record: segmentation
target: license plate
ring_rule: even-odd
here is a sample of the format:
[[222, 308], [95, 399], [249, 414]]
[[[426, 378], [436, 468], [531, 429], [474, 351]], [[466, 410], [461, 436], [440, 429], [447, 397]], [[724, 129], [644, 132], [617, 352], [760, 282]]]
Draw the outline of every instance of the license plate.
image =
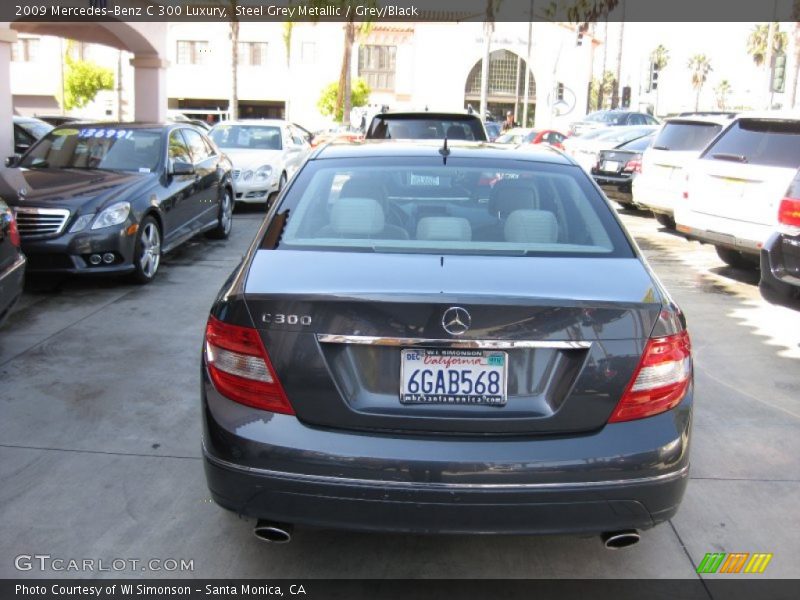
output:
[[502, 406], [506, 404], [507, 356], [505, 352], [462, 349], [402, 349], [401, 355], [400, 400], [401, 404], [456, 404]]
[[439, 186], [439, 176], [423, 175], [419, 175], [411, 174], [410, 179], [410, 185], [415, 186]]
[[617, 172], [619, 169], [620, 163], [616, 161], [604, 161], [603, 166], [603, 171], [610, 172]]

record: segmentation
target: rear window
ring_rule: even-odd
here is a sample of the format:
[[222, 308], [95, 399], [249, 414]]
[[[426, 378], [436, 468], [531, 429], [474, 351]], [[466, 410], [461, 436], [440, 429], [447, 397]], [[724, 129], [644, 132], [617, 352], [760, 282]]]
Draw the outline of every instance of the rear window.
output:
[[314, 160], [301, 171], [279, 208], [261, 244], [265, 248], [440, 254], [529, 255], [607, 257], [633, 256], [631, 247], [611, 211], [583, 172], [573, 166], [515, 161], [491, 161], [450, 157], [444, 165], [440, 159], [392, 158]]
[[653, 145], [659, 149], [677, 151], [700, 151], [723, 129], [720, 124], [696, 122], [668, 122], [662, 129]]
[[478, 118], [447, 118], [434, 115], [429, 116], [396, 116], [384, 115], [373, 118], [365, 137], [369, 139], [435, 139], [442, 140], [446, 136], [450, 139], [477, 141], [486, 141], [486, 135], [481, 122]]
[[654, 137], [653, 135], [648, 135], [623, 144], [617, 147], [618, 149], [638, 152], [642, 152], [649, 147], [653, 143]]
[[598, 122], [610, 124], [620, 124], [625, 122], [627, 113], [614, 112], [608, 111], [596, 111], [586, 116], [585, 121], [592, 122]]
[[744, 163], [770, 166], [800, 168], [800, 121], [741, 119], [734, 124], [704, 152], [703, 158], [714, 160], [730, 160]]

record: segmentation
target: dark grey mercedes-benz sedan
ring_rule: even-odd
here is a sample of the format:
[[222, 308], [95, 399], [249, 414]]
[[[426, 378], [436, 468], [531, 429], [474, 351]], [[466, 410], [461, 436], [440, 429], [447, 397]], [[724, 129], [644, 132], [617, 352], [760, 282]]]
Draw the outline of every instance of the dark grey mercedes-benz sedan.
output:
[[602, 533], [608, 548], [634, 544], [639, 533], [675, 515], [687, 482], [693, 393], [691, 350], [685, 320], [588, 174], [564, 155], [551, 149], [519, 151], [480, 144], [366, 142], [360, 145], [329, 145], [315, 151], [272, 208], [247, 255], [220, 292], [207, 323], [202, 370], [205, 469], [212, 496], [222, 507], [259, 519], [255, 534], [270, 541], [289, 541], [292, 524], [360, 530], [441, 533]]

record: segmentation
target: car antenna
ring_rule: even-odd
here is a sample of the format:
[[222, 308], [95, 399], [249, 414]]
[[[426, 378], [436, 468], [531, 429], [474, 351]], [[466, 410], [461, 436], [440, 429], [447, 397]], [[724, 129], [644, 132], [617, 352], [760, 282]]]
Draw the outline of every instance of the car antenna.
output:
[[448, 147], [447, 141], [447, 137], [445, 134], [443, 145], [439, 150], [439, 154], [443, 157], [443, 164], [446, 165], [447, 158], [450, 154], [450, 151]]

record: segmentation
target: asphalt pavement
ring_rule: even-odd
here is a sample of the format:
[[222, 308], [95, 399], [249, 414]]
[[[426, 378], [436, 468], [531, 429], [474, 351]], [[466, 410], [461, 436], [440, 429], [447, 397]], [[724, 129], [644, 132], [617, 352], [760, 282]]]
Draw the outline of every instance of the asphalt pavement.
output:
[[[691, 578], [707, 552], [766, 552], [774, 555], [762, 577], [800, 578], [800, 502], [800, 310], [770, 305], [757, 292], [757, 274], [726, 267], [710, 247], [688, 242], [664, 229], [643, 213], [625, 212], [622, 216], [655, 270], [687, 315], [694, 348], [696, 381], [691, 480], [681, 509], [673, 520], [643, 533], [641, 543], [623, 551], [605, 551], [598, 538], [387, 535], [297, 529], [290, 545], [268, 545], [251, 535], [252, 523], [217, 507], [208, 497], [200, 455], [199, 363], [205, 320], [214, 297], [251, 242], [263, 214], [252, 210], [236, 214], [232, 238], [225, 243], [198, 238], [166, 257], [156, 283], [144, 287], [117, 281], [67, 279], [53, 289], [29, 289], [0, 335], [0, 578], [15, 577], [401, 578], [405, 577], [470, 578]], [[127, 562], [122, 570], [96, 571], [18, 570], [20, 554], [109, 564], [116, 558]], [[192, 561], [193, 570], [166, 571], [172, 564], [146, 566], [151, 559]], [[704, 575], [709, 578], [745, 576]]]

